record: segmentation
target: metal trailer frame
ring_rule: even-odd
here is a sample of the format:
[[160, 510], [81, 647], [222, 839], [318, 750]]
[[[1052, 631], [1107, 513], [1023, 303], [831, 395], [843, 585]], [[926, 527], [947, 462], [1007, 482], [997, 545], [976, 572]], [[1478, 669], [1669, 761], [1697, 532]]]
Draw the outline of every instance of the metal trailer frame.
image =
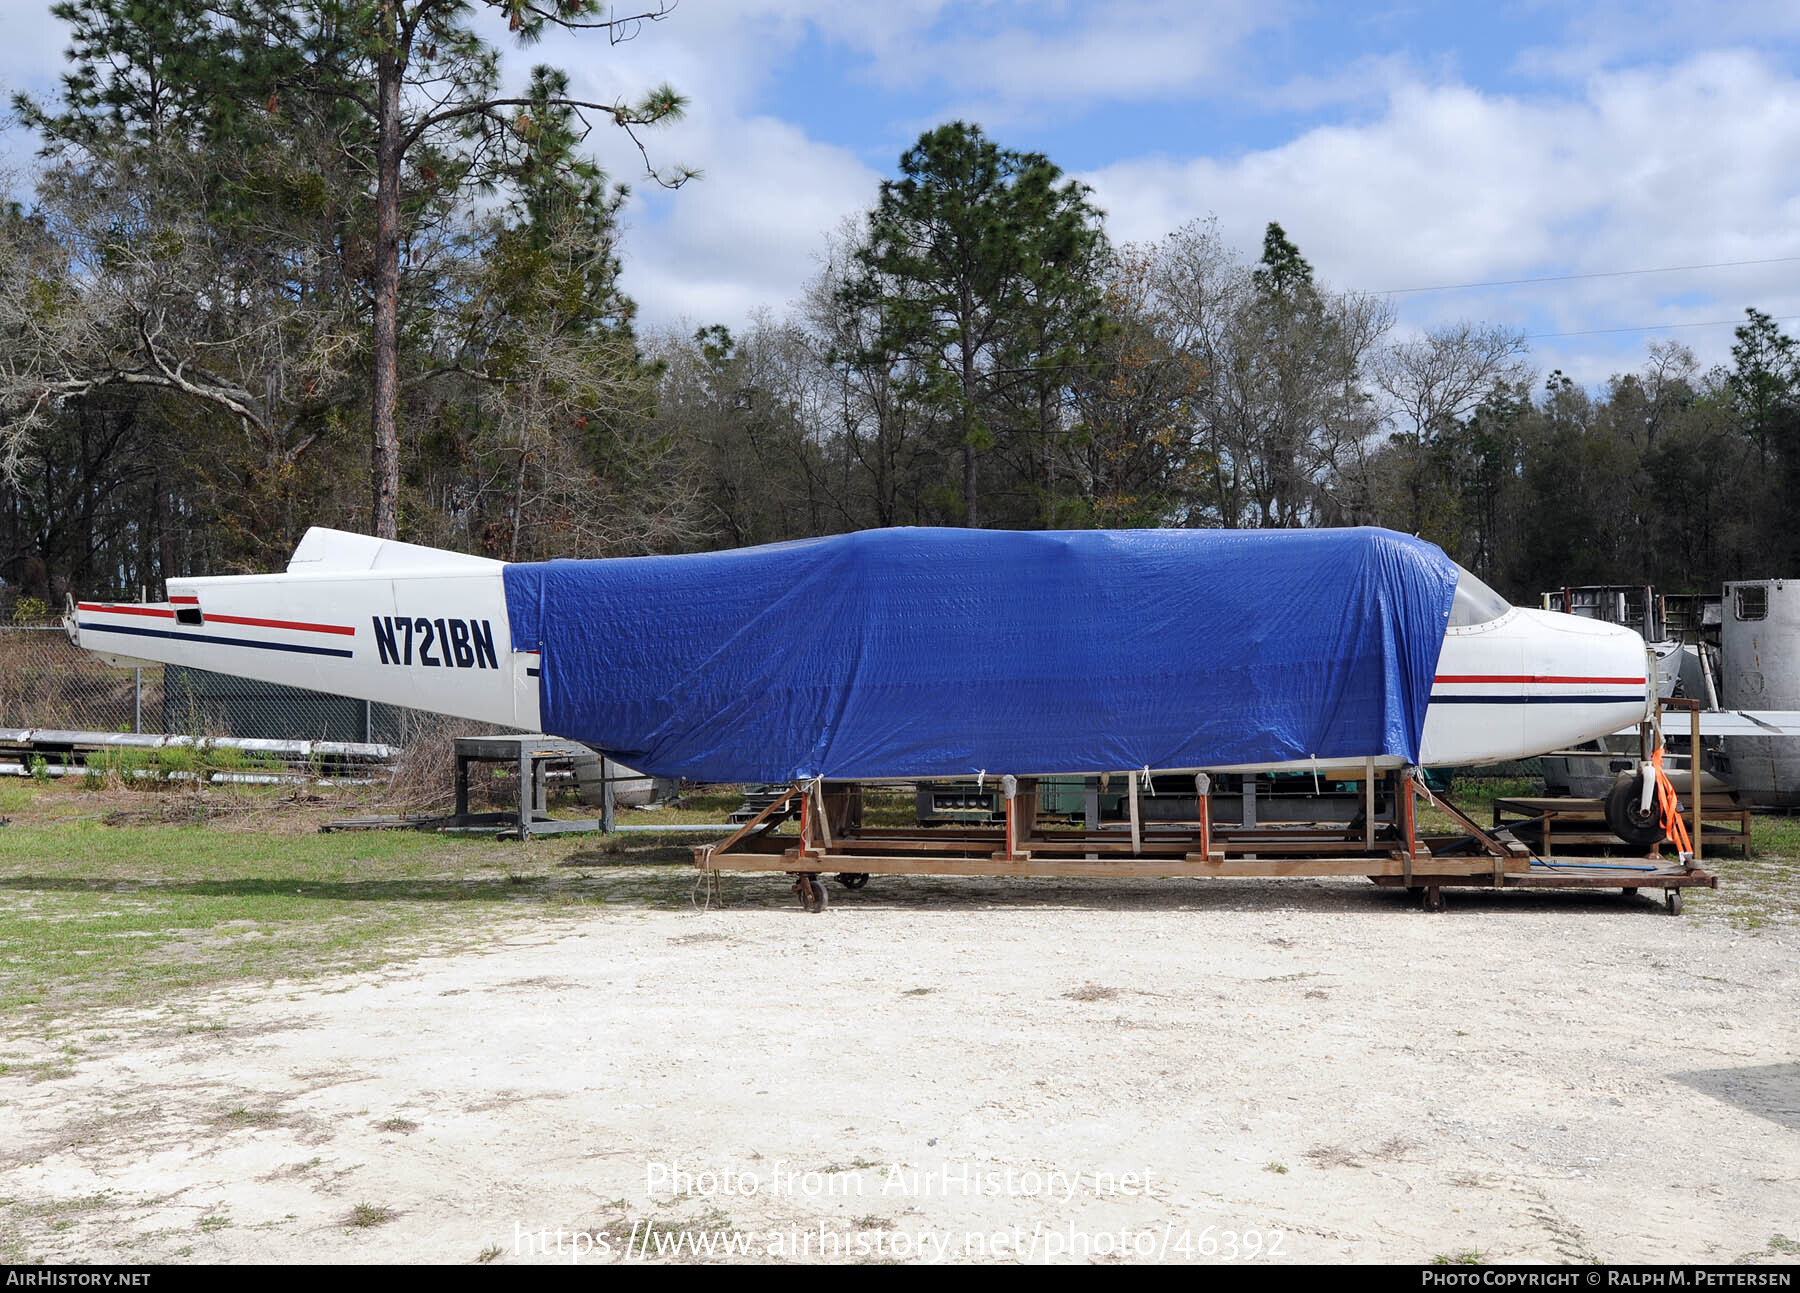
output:
[[[1614, 862], [1541, 861], [1506, 831], [1485, 829], [1440, 796], [1431, 796], [1468, 834], [1429, 837], [1418, 834], [1414, 796], [1425, 792], [1411, 769], [1390, 773], [1392, 811], [1383, 820], [1368, 812], [1359, 831], [1337, 828], [1216, 828], [1209, 820], [1203, 791], [1199, 821], [1144, 824], [1134, 811], [1128, 831], [1040, 829], [1035, 822], [1035, 789], [1028, 779], [1005, 779], [1006, 819], [998, 828], [875, 828], [860, 822], [861, 786], [850, 782], [799, 782], [721, 842], [694, 847], [694, 863], [708, 881], [723, 871], [782, 872], [794, 877], [794, 890], [807, 911], [819, 911], [829, 904], [823, 877], [834, 874], [845, 888], [860, 889], [874, 874], [1030, 877], [1287, 877], [1366, 876], [1381, 886], [1405, 888], [1422, 899], [1427, 910], [1443, 910], [1446, 887], [1664, 889], [1672, 915], [1680, 910], [1680, 888], [1698, 885], [1716, 888], [1717, 880], [1694, 863], [1624, 867]], [[796, 798], [800, 808], [798, 836], [774, 834]], [[1374, 777], [1364, 780], [1365, 803], [1374, 804]]]
[[[610, 762], [579, 742], [537, 734], [456, 737], [455, 813], [437, 824], [440, 830], [490, 826], [502, 828], [502, 837], [515, 832], [520, 840], [529, 840], [532, 836], [574, 832], [611, 832], [613, 825]], [[547, 770], [551, 763], [570, 763], [578, 769], [598, 761], [601, 809], [599, 818], [564, 820], [550, 818], [547, 806]], [[470, 768], [474, 763], [497, 763], [516, 767], [520, 803], [514, 812], [470, 813], [469, 808]]]
[[[540, 734], [504, 734], [455, 738], [455, 811], [448, 815], [378, 815], [337, 820], [320, 827], [325, 832], [400, 828], [427, 831], [494, 830], [500, 839], [515, 838], [524, 841], [543, 834], [614, 832], [612, 763], [582, 743]], [[470, 768], [477, 763], [505, 765], [516, 769], [518, 800], [516, 809], [478, 813], [470, 811]], [[547, 774], [552, 765], [569, 765], [582, 795], [598, 795], [602, 814], [597, 818], [559, 819], [549, 816]]]
[[[723, 871], [778, 871], [794, 876], [794, 890], [806, 910], [817, 912], [829, 904], [822, 876], [834, 873], [845, 888], [860, 889], [875, 873], [1023, 877], [1314, 877], [1363, 875], [1383, 887], [1404, 887], [1430, 910], [1444, 910], [1444, 889], [1461, 885], [1493, 888], [1663, 890], [1670, 915], [1680, 914], [1682, 888], [1717, 887], [1717, 878], [1701, 868], [1700, 802], [1694, 795], [1694, 853], [1667, 865], [1657, 856], [1632, 865], [1613, 860], [1538, 858], [1505, 827], [1485, 829], [1447, 800], [1425, 788], [1416, 768], [1380, 774], [1365, 760], [1361, 828], [1216, 826], [1210, 821], [1209, 779], [1195, 776], [1199, 820], [1183, 823], [1145, 823], [1140, 816], [1138, 774], [1128, 774], [1129, 830], [1045, 830], [1037, 825], [1035, 784], [1030, 779], [1000, 778], [1007, 811], [1000, 827], [872, 828], [861, 825], [861, 786], [853, 782], [797, 782], [722, 841], [693, 848], [694, 863], [709, 884]], [[1423, 793], [1468, 834], [1422, 837], [1417, 831], [1416, 800]], [[800, 811], [798, 837], [774, 834], [797, 797]], [[1376, 816], [1376, 776], [1390, 778], [1387, 817]], [[1697, 733], [1699, 704], [1675, 700], [1667, 707], [1688, 709]], [[1641, 730], [1645, 750], [1652, 748], [1653, 724]]]

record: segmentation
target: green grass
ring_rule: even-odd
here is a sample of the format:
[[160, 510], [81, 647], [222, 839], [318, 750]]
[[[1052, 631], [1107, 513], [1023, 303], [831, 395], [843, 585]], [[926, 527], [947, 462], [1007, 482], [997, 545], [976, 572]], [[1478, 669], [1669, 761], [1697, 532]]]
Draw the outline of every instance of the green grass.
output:
[[[1719, 889], [1685, 889], [1684, 905], [1690, 913], [1722, 916], [1738, 928], [1753, 932], [1770, 927], [1800, 923], [1800, 817], [1753, 815], [1750, 823], [1754, 856], [1745, 859], [1735, 847], [1703, 852], [1702, 866], [1719, 877]], [[1496, 797], [1529, 796], [1537, 792], [1532, 782], [1463, 777], [1450, 792], [1454, 803], [1482, 826], [1492, 821], [1491, 806]], [[1421, 800], [1419, 814], [1420, 831], [1429, 833], [1464, 834], [1459, 824]]]
[[[86, 791], [72, 779], [47, 786], [23, 777], [0, 785], [0, 889], [0, 1013], [16, 1036], [32, 1017], [123, 1005], [154, 1005], [225, 984], [368, 970], [417, 953], [473, 944], [515, 923], [611, 904], [674, 908], [688, 905], [693, 884], [689, 847], [704, 837], [688, 834], [571, 835], [505, 843], [490, 838], [397, 831], [317, 833], [322, 821], [372, 811], [352, 794], [327, 804], [295, 804], [287, 787]], [[1689, 914], [1718, 916], [1749, 932], [1800, 922], [1800, 819], [1757, 817], [1752, 821], [1757, 856], [1709, 855], [1704, 861], [1721, 879], [1720, 891], [1688, 890]], [[721, 822], [742, 800], [736, 789], [705, 787], [676, 809], [620, 813], [632, 825]], [[39, 1053], [29, 1058], [0, 1055], [0, 1066], [42, 1082], [73, 1073], [79, 1055]], [[1464, 781], [1455, 801], [1481, 823], [1496, 793], [1519, 793], [1519, 785]], [[864, 802], [870, 823], [910, 821], [911, 798], [877, 789]]]
[[358, 1228], [369, 1228], [384, 1224], [394, 1219], [397, 1214], [391, 1209], [383, 1205], [377, 1205], [359, 1201], [352, 1210], [348, 1218], [348, 1225]]
[[148, 1003], [230, 981], [300, 977], [379, 966], [421, 940], [453, 943], [482, 936], [499, 922], [581, 905], [616, 903], [673, 907], [687, 904], [691, 875], [687, 843], [660, 836], [571, 836], [520, 843], [409, 832], [306, 833], [285, 822], [279, 832], [159, 825], [106, 826], [102, 807], [156, 800], [178, 801], [186, 791], [153, 797], [115, 792], [102, 802], [72, 786], [35, 787], [31, 796], [8, 795], [14, 823], [0, 830], [0, 1015]]

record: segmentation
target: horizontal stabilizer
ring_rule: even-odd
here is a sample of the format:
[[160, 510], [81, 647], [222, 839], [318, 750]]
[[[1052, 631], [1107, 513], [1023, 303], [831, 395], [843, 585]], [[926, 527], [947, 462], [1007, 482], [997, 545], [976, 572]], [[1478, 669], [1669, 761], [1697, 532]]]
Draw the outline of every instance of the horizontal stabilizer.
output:
[[503, 563], [312, 529], [290, 574], [169, 578], [169, 601], [158, 603], [77, 602], [68, 621], [78, 645], [126, 667], [150, 661], [515, 727], [537, 728], [539, 657], [535, 651], [514, 651], [502, 582]]
[[[1700, 712], [1700, 729], [1702, 737], [1800, 737], [1800, 711], [1771, 711], [1722, 710]], [[1665, 733], [1678, 736], [1689, 732], [1690, 719], [1680, 711], [1666, 711], [1662, 719]], [[1637, 728], [1635, 724], [1614, 734], [1620, 736], [1636, 735]]]

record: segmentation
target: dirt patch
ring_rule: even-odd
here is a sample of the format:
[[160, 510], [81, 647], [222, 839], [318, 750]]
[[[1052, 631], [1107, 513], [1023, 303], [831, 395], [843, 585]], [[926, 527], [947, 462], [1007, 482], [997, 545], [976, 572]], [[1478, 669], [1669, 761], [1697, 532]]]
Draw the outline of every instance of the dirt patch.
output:
[[[727, 882], [725, 910], [599, 905], [545, 911], [511, 941], [459, 953], [429, 949], [376, 975], [233, 987], [183, 1003], [198, 1032], [122, 1010], [54, 1023], [84, 1038], [77, 1054], [8, 1038], [6, 1049], [67, 1072], [35, 1081], [27, 1063], [0, 1074], [8, 1125], [34, 1133], [4, 1156], [10, 1181], [0, 1229], [15, 1256], [59, 1260], [612, 1261], [709, 1236], [743, 1236], [763, 1261], [772, 1235], [838, 1235], [850, 1261], [956, 1258], [1018, 1260], [978, 1244], [1000, 1232], [1049, 1235], [1257, 1236], [1257, 1261], [1786, 1261], [1800, 1202], [1800, 1025], [1792, 1008], [1800, 930], [1746, 930], [1722, 912], [1669, 919], [1646, 899], [1460, 894], [1449, 914], [1427, 915], [1366, 883], [1051, 883], [883, 879], [806, 917], [777, 877]], [[585, 1252], [543, 1250], [557, 1228], [587, 1235]]]

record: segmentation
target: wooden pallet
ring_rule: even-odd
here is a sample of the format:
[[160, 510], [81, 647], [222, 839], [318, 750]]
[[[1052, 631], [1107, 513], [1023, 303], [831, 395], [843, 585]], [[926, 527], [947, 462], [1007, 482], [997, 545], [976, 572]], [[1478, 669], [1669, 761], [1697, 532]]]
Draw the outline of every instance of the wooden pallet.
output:
[[[1508, 829], [1534, 846], [1543, 857], [1556, 858], [1558, 846], [1582, 846], [1589, 852], [1596, 848], [1631, 848], [1607, 827], [1603, 799], [1560, 797], [1498, 797], [1493, 804], [1494, 828]], [[1731, 795], [1704, 795], [1701, 802], [1701, 853], [1718, 846], [1738, 847], [1746, 858], [1751, 856], [1750, 809]], [[1684, 821], [1691, 816], [1691, 805], [1680, 806]], [[1665, 839], [1664, 846], [1673, 847], [1673, 842]]]
[[[1645, 890], [1663, 890], [1668, 914], [1679, 915], [1682, 909], [1681, 890], [1694, 887], [1718, 888], [1718, 877], [1700, 868], [1647, 864], [1641, 868], [1629, 868], [1611, 860], [1583, 859], [1560, 862], [1537, 861], [1523, 870], [1506, 873], [1501, 887], [1512, 889], [1558, 890], [1618, 890], [1628, 897]], [[1481, 883], [1458, 874], [1416, 874], [1409, 887], [1425, 891], [1428, 903], [1442, 910], [1441, 888]], [[1394, 888], [1403, 882], [1391, 876], [1371, 876], [1378, 885]]]

